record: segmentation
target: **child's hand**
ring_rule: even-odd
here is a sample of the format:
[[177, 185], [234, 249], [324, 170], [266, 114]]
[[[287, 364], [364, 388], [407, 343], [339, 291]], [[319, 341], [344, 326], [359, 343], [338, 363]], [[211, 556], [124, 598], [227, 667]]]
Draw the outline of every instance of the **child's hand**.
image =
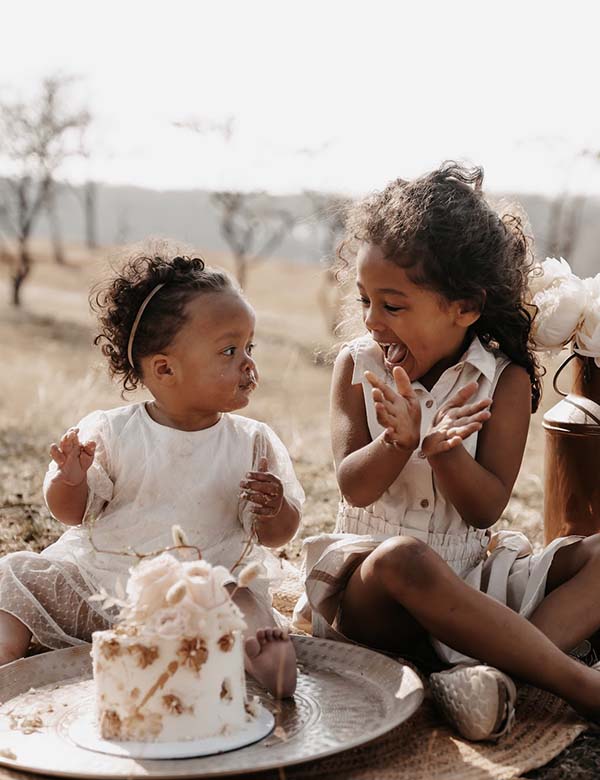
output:
[[408, 376], [402, 367], [398, 366], [393, 369], [393, 376], [395, 381], [397, 392], [393, 390], [370, 371], [365, 371], [365, 376], [374, 389], [372, 393], [375, 404], [375, 410], [379, 424], [385, 428], [384, 437], [387, 443], [392, 444], [397, 448], [411, 451], [417, 448], [420, 440], [421, 411], [419, 402]]
[[476, 391], [478, 387], [477, 382], [471, 382], [463, 387], [439, 409], [427, 434], [424, 438], [421, 450], [423, 457], [428, 457], [449, 451], [458, 445], [471, 434], [481, 429], [483, 425], [491, 416], [489, 408], [492, 402], [491, 398], [484, 399], [471, 404], [466, 403]]
[[53, 460], [57, 463], [62, 481], [68, 485], [74, 487], [82, 483], [86, 477], [87, 471], [93, 462], [96, 445], [95, 441], [89, 441], [84, 444], [80, 443], [78, 435], [79, 428], [71, 428], [62, 437], [58, 446], [54, 442], [50, 448], [50, 454]]
[[277, 476], [267, 471], [268, 467], [268, 461], [266, 457], [261, 457], [259, 464], [259, 470], [254, 472], [248, 472], [246, 479], [241, 481], [240, 486], [242, 488], [241, 497], [247, 500], [253, 504], [252, 511], [259, 519], [266, 519], [277, 516], [283, 507], [284, 495], [282, 482]]

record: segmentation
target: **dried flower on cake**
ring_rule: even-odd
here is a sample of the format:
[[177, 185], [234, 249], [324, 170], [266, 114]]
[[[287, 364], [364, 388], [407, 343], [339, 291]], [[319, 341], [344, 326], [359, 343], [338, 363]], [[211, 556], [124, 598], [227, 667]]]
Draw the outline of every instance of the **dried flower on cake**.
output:
[[122, 650], [121, 644], [115, 639], [110, 639], [108, 640], [103, 640], [100, 646], [100, 651], [104, 658], [108, 660], [117, 657], [121, 654]]
[[227, 652], [231, 651], [235, 643], [235, 637], [233, 632], [229, 632], [219, 638], [218, 643], [219, 647], [223, 652]]
[[159, 652], [157, 646], [150, 646], [150, 647], [140, 644], [135, 644], [128, 647], [128, 652], [137, 654], [137, 664], [140, 668], [144, 669], [151, 665], [159, 656]]
[[193, 638], [184, 638], [181, 642], [180, 646], [177, 652], [179, 658], [182, 665], [186, 665], [198, 672], [202, 666], [206, 661], [208, 657], [208, 650], [205, 641], [198, 636]]

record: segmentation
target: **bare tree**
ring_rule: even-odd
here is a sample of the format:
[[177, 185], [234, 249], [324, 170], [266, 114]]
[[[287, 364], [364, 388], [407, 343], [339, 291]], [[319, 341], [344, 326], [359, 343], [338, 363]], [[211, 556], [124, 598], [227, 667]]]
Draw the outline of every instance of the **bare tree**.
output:
[[29, 249], [29, 242], [34, 225], [42, 210], [47, 204], [59, 169], [67, 157], [82, 154], [82, 133], [89, 123], [91, 115], [84, 110], [70, 112], [64, 105], [64, 93], [71, 82], [71, 78], [53, 77], [43, 81], [39, 96], [28, 104], [21, 101], [0, 103], [0, 154], [8, 160], [9, 170], [1, 193], [4, 221], [17, 244], [17, 253], [12, 274], [12, 303], [19, 306], [21, 286], [30, 272], [32, 260]]
[[329, 331], [334, 334], [341, 320], [342, 314], [343, 293], [335, 277], [334, 268], [335, 250], [336, 246], [343, 236], [348, 208], [352, 201], [348, 197], [308, 190], [304, 193], [311, 203], [313, 211], [312, 218], [323, 228], [320, 246], [322, 258], [323, 271], [317, 295], [318, 303]]
[[211, 200], [220, 213], [220, 230], [234, 257], [236, 277], [242, 289], [246, 286], [249, 268], [269, 256], [281, 242], [294, 223], [294, 216], [284, 209], [258, 206], [257, 200], [261, 193], [245, 193], [236, 191], [212, 193]]

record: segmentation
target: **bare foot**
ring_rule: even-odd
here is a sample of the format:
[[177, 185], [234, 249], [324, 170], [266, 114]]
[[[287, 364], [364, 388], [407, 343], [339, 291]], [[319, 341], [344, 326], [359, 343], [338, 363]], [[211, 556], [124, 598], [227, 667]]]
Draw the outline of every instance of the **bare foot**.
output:
[[247, 671], [276, 698], [285, 698], [293, 695], [296, 685], [296, 657], [294, 648], [287, 631], [277, 628], [266, 628], [257, 630], [256, 635], [245, 640], [245, 663]]

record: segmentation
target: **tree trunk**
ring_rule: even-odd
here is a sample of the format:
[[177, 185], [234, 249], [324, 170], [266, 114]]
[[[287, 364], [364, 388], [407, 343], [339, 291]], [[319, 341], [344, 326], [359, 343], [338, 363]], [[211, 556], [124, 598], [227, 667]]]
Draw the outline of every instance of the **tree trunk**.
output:
[[245, 254], [237, 253], [234, 256], [235, 260], [236, 276], [239, 285], [242, 290], [246, 288], [248, 268], [247, 257]]
[[97, 248], [96, 223], [96, 197], [97, 193], [96, 182], [89, 181], [85, 184], [84, 195], [85, 226], [86, 244], [88, 249], [93, 249]]
[[54, 251], [54, 256], [55, 262], [59, 265], [65, 265], [65, 259], [60, 225], [56, 208], [56, 184], [51, 183], [47, 190], [46, 199], [46, 207], [50, 228], [51, 237]]
[[16, 266], [12, 278], [12, 304], [17, 307], [21, 305], [20, 291], [22, 284], [30, 272], [31, 264], [31, 259], [27, 247], [26, 239], [20, 239]]

